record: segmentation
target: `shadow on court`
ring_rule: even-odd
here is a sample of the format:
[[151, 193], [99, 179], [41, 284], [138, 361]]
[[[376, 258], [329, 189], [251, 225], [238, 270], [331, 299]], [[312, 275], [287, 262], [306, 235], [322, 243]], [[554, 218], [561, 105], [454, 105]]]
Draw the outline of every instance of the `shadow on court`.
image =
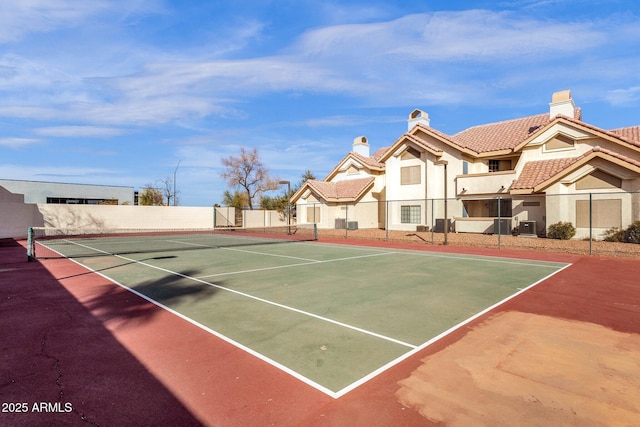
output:
[[[151, 321], [155, 315], [159, 313], [156, 305], [144, 299], [134, 298], [129, 290], [108, 284], [85, 295], [81, 302], [92, 312], [96, 313], [99, 319], [113, 327], [120, 328], [130, 326], [136, 326]], [[208, 297], [220, 291], [215, 288], [168, 272], [163, 274], [143, 281], [129, 287], [135, 292], [168, 307], [171, 307], [182, 302], [188, 303], [198, 299]], [[192, 277], [198, 276], [199, 270], [188, 269], [180, 272], [183, 276]]]
[[[24, 248], [11, 240], [0, 240], [0, 328], [3, 332], [0, 344], [0, 394], [4, 409], [0, 414], [0, 425], [24, 426], [57, 425], [202, 425], [129, 351], [117, 341], [109, 330], [68, 292], [39, 262], [26, 263]], [[106, 316], [123, 316], [130, 319], [143, 319], [152, 315], [151, 304], [145, 305], [123, 290], [106, 292], [90, 302]], [[122, 306], [127, 298], [138, 302]]]

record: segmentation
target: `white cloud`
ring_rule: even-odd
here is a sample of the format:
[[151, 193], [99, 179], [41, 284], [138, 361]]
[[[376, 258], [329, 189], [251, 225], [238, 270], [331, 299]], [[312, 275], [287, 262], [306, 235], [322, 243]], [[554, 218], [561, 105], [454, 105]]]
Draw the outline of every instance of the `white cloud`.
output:
[[16, 42], [32, 33], [44, 33], [57, 30], [88, 25], [91, 18], [95, 19], [102, 15], [108, 14], [125, 19], [135, 14], [158, 13], [164, 11], [157, 0], [21, 0], [17, 1], [0, 1], [0, 43]]
[[41, 143], [42, 141], [38, 139], [27, 138], [5, 137], [0, 139], [0, 147], [7, 147], [11, 148], [16, 149], [28, 146], [35, 144]]
[[105, 0], [86, 0], [79, 2], [72, 0], [21, 0], [19, 1], [4, 1], [0, 3], [0, 43], [12, 42], [20, 39], [31, 32], [47, 32], [63, 26], [74, 25], [86, 18], [105, 9], [109, 3]]
[[616, 106], [632, 105], [640, 101], [640, 86], [628, 87], [630, 88], [612, 90], [607, 93], [605, 99], [613, 105]]
[[313, 30], [303, 35], [294, 49], [308, 57], [351, 58], [350, 62], [366, 64], [396, 57], [416, 61], [437, 61], [441, 62], [470, 61], [488, 62], [497, 60], [501, 62], [516, 57], [536, 56], [588, 50], [606, 39], [600, 29], [587, 23], [556, 22], [531, 18], [524, 19], [513, 13], [478, 10], [407, 15], [390, 21], [375, 23], [340, 25]]
[[[238, 116], [241, 102], [264, 94], [298, 92], [346, 95], [370, 103], [387, 105], [485, 103], [490, 93], [511, 85], [548, 80], [550, 76], [575, 73], [576, 57], [604, 49], [621, 35], [636, 31], [637, 22], [631, 18], [598, 22], [564, 22], [520, 16], [514, 13], [472, 10], [468, 11], [415, 14], [380, 22], [329, 26], [310, 30], [272, 55], [211, 59], [212, 55], [238, 50], [262, 33], [264, 26], [257, 20], [232, 35], [227, 51], [217, 40], [210, 54], [204, 46], [198, 53], [161, 51], [145, 52], [144, 44], [131, 41], [129, 47], [119, 43], [108, 47], [108, 58], [116, 58], [118, 49], [128, 52], [125, 66], [115, 64], [110, 67], [106, 56], [95, 61], [106, 68], [92, 78], [75, 70], [91, 70], [78, 58], [78, 64], [57, 64], [54, 59], [28, 59], [11, 54], [0, 58], [0, 115], [45, 120], [59, 119], [87, 125], [142, 126], [181, 122], [185, 125], [208, 116]], [[72, 1], [56, 0], [47, 13], [54, 25], [79, 21], [80, 17], [100, 13], [108, 2], [92, 1], [76, 12], [68, 11]], [[27, 10], [33, 14], [51, 1], [29, 0]], [[580, 67], [585, 79], [599, 72], [595, 67]], [[21, 16], [13, 5], [11, 14]]]
[[121, 135], [127, 132], [123, 129], [103, 127], [93, 126], [58, 126], [54, 127], [49, 127], [34, 129], [35, 134], [44, 136], [63, 137], [108, 137]]

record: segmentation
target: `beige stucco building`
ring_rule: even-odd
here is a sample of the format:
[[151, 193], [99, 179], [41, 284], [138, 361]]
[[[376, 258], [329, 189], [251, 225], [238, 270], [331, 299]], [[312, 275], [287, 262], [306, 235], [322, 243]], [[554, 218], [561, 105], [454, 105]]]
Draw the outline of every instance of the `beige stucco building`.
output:
[[392, 230], [443, 230], [445, 213], [451, 230], [458, 232], [493, 233], [508, 233], [515, 232], [543, 235], [549, 225], [561, 221], [571, 222], [578, 230], [576, 238], [592, 235], [597, 236], [614, 227], [624, 228], [640, 217], [640, 126], [610, 130], [605, 130], [582, 121], [581, 109], [575, 106], [569, 90], [553, 94], [548, 110], [541, 114], [472, 127], [454, 135], [448, 135], [431, 127], [428, 114], [416, 109], [409, 115], [407, 132], [390, 145], [371, 153], [366, 137], [356, 137], [352, 149], [323, 180], [307, 181], [292, 199], [297, 206], [298, 223], [315, 222], [321, 227], [384, 228]]

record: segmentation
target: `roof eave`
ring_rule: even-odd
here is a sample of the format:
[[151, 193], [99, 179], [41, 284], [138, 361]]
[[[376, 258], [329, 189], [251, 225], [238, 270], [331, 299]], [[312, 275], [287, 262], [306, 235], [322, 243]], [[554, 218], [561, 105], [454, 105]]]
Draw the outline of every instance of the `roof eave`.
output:
[[540, 183], [533, 188], [533, 192], [539, 192], [547, 188], [557, 182], [564, 177], [588, 163], [595, 158], [599, 158], [621, 166], [640, 174], [640, 167], [620, 159], [607, 153], [603, 153], [602, 151], [594, 151], [575, 162], [570, 164], [564, 169]]
[[544, 132], [558, 123], [562, 123], [579, 127], [582, 130], [595, 136], [617, 144], [619, 144], [635, 151], [640, 152], [640, 145], [633, 144], [623, 137], [614, 133], [605, 130], [592, 125], [588, 125], [580, 120], [560, 115], [556, 117], [546, 125], [538, 129], [522, 142], [514, 148], [514, 151], [519, 151], [532, 141], [538, 134]]
[[489, 151], [485, 152], [475, 153], [475, 157], [478, 158], [483, 158], [500, 156], [509, 155], [514, 153], [514, 150], [510, 149], [501, 149], [503, 150], [499, 150]]
[[[438, 134], [430, 131], [430, 129], [419, 124], [412, 128], [411, 132], [406, 133], [399, 137], [389, 148], [379, 160], [380, 163], [385, 163], [389, 158], [393, 156], [399, 146], [405, 143], [405, 140], [419, 145], [424, 151], [428, 152], [437, 157], [441, 157], [445, 152], [442, 150], [435, 150], [429, 146], [426, 141], [422, 142], [419, 138], [412, 133], [414, 129], [418, 128], [426, 132], [433, 137], [446, 144], [451, 145], [445, 138], [443, 138]], [[455, 146], [459, 151], [462, 147]]]
[[535, 190], [531, 189], [512, 189], [508, 192], [511, 194], [516, 195], [522, 195], [533, 194]]

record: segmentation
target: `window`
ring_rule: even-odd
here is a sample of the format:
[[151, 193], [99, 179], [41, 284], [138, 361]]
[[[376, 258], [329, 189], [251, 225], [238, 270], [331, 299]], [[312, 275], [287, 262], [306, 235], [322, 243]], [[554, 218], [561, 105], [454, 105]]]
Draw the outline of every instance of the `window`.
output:
[[[605, 200], [593, 200], [591, 210], [593, 216], [591, 225], [595, 228], [620, 228], [622, 225], [622, 199], [607, 199]], [[576, 227], [581, 228], [589, 228], [589, 200], [576, 200]]]
[[482, 199], [480, 200], [466, 200], [462, 201], [464, 210], [468, 216], [473, 218], [478, 217], [492, 218], [503, 217], [505, 218], [512, 217], [512, 199], [500, 199], [500, 212], [498, 212], [498, 199]]
[[[488, 200], [488, 204], [489, 214], [490, 217], [512, 217], [512, 199], [502, 199], [498, 200], [496, 199]], [[498, 209], [498, 204], [499, 206], [499, 212]]]
[[406, 224], [419, 224], [421, 219], [421, 205], [402, 205], [401, 208], [401, 223]]
[[595, 171], [576, 182], [576, 189], [579, 190], [597, 189], [618, 188], [622, 188], [622, 180], [619, 178], [611, 175], [599, 170]]
[[508, 159], [506, 160], [490, 159], [488, 162], [489, 172], [497, 172], [502, 171], [511, 170], [511, 160]]
[[468, 163], [467, 161], [463, 161], [463, 175], [467, 175], [468, 173]]
[[401, 185], [406, 185], [421, 184], [421, 168], [418, 164], [417, 166], [413, 166], [401, 167]]
[[562, 134], [558, 134], [556, 137], [548, 141], [545, 145], [545, 150], [549, 151], [552, 150], [558, 150], [574, 148], [575, 144], [574, 140]]
[[306, 208], [307, 210], [307, 214], [306, 219], [307, 223], [319, 223], [320, 221], [320, 207], [318, 206], [310, 206]]
[[78, 204], [101, 205], [118, 205], [118, 199], [97, 199], [77, 198], [55, 197], [47, 197], [47, 204]]

